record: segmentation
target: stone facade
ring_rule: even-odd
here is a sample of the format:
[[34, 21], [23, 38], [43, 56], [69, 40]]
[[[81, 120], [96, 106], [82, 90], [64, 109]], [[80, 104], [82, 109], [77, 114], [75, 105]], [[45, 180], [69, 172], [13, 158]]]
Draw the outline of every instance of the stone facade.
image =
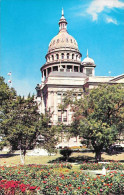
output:
[[64, 16], [64, 13], [62, 9], [62, 15], [59, 21], [59, 31], [58, 35], [54, 37], [51, 41], [49, 45], [48, 52], [46, 55], [46, 63], [41, 67], [42, 79], [42, 83], [37, 85], [36, 89], [37, 91], [37, 95], [36, 99], [39, 105], [39, 112], [44, 113], [48, 110], [53, 113], [52, 118], [52, 124], [55, 125], [59, 122], [62, 122], [67, 125], [71, 123], [72, 119], [72, 115], [71, 110], [67, 109], [62, 113], [59, 108], [59, 104], [61, 104], [64, 96], [68, 90], [75, 89], [78, 95], [79, 99], [81, 95], [80, 93], [80, 89], [84, 90], [86, 87], [91, 89], [103, 83], [113, 84], [118, 83], [124, 83], [124, 75], [116, 76], [118, 77], [95, 76], [95, 69], [96, 65], [93, 59], [89, 57], [88, 52], [86, 57], [82, 62], [81, 59], [82, 55], [78, 49], [78, 45], [76, 41], [72, 36], [68, 34], [67, 29], [67, 22]]

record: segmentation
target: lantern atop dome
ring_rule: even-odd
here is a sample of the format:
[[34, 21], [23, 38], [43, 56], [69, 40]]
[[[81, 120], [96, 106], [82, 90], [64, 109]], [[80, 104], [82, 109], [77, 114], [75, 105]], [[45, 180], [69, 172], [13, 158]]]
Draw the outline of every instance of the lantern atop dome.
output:
[[63, 30], [67, 30], [67, 22], [64, 16], [64, 11], [62, 7], [62, 15], [59, 21], [59, 30], [62, 31]]

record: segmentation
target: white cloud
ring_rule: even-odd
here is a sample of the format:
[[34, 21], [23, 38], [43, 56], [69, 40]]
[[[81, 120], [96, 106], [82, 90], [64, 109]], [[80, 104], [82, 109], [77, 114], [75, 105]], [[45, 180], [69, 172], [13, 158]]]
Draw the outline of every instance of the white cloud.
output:
[[106, 17], [106, 22], [109, 23], [117, 24], [117, 20], [109, 17]]
[[105, 8], [111, 9], [116, 8], [124, 8], [124, 3], [118, 0], [93, 0], [90, 5], [87, 9], [86, 12], [92, 16], [93, 21], [97, 20], [98, 18], [98, 14], [102, 12], [102, 10], [103, 12]]

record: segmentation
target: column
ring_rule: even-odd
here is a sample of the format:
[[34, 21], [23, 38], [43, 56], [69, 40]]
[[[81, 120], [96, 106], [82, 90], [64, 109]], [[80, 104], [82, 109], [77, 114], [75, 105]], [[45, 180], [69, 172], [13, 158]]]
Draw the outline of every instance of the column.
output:
[[48, 68], [46, 68], [46, 79], [48, 76]]
[[57, 100], [57, 92], [54, 92], [54, 97], [53, 95], [54, 99], [54, 113], [53, 116], [54, 114], [53, 120], [55, 125], [58, 121], [58, 117], [57, 113], [58, 113]]

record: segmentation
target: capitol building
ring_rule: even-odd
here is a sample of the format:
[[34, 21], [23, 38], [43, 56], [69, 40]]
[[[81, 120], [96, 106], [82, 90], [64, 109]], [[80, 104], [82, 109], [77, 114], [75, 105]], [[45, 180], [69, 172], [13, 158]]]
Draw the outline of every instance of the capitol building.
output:
[[59, 106], [62, 102], [64, 96], [68, 90], [75, 90], [77, 94], [77, 98], [81, 98], [81, 94], [80, 90], [84, 90], [87, 88], [91, 89], [98, 86], [100, 84], [109, 84], [124, 83], [124, 74], [115, 77], [109, 76], [95, 76], [95, 67], [96, 69], [95, 61], [89, 57], [88, 50], [87, 51], [86, 58], [82, 60], [81, 57], [83, 56], [79, 50], [77, 42], [67, 31], [67, 21], [64, 16], [64, 12], [62, 9], [62, 15], [59, 21], [59, 31], [57, 35], [51, 40], [49, 44], [48, 51], [45, 57], [47, 62], [41, 67], [42, 79], [41, 77], [42, 82], [36, 86], [37, 95], [36, 99], [38, 103], [39, 107], [39, 112], [44, 114], [46, 110], [52, 112], [52, 124], [55, 125], [59, 123], [63, 123], [66, 125], [70, 124], [72, 120], [72, 115], [71, 111], [67, 108], [62, 112]]

